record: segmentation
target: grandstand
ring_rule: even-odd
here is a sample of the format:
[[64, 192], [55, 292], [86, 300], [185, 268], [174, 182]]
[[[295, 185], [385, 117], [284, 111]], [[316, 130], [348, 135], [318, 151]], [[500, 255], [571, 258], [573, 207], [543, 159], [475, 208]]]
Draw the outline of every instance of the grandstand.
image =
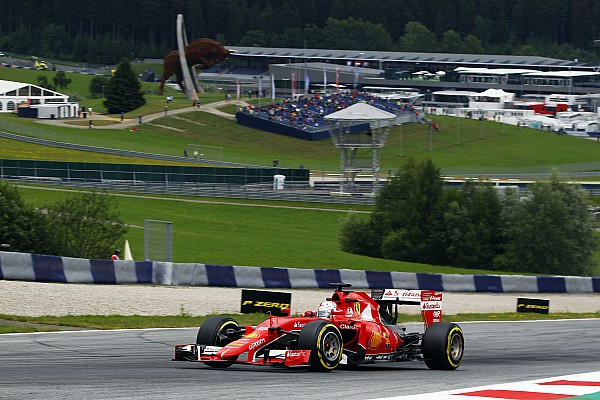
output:
[[[364, 103], [393, 114], [399, 118], [397, 122], [408, 122], [413, 111], [413, 107], [400, 101], [386, 101], [375, 96], [359, 92], [341, 91], [327, 95], [301, 96], [297, 100], [288, 98], [281, 102], [258, 107], [250, 105], [242, 108], [236, 113], [237, 122], [242, 125], [305, 140], [319, 140], [329, 138], [332, 127], [331, 122], [326, 121], [326, 116], [358, 103]], [[365, 131], [370, 128], [364, 122], [348, 125], [347, 129], [352, 133]]]

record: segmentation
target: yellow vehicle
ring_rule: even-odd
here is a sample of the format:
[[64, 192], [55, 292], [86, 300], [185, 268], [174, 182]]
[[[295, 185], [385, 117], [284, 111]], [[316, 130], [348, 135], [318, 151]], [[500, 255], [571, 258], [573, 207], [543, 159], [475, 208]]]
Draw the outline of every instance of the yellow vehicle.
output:
[[47, 64], [44, 60], [40, 61], [38, 61], [38, 58], [34, 56], [32, 56], [33, 65], [35, 69], [40, 70], [47, 70], [48, 68]]

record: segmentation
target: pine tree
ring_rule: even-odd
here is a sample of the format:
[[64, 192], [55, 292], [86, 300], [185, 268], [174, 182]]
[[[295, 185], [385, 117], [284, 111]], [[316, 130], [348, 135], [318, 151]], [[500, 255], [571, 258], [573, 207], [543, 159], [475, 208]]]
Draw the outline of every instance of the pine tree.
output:
[[136, 109], [145, 104], [146, 101], [141, 90], [141, 84], [134, 72], [129, 61], [125, 60], [118, 65], [113, 77], [109, 81], [105, 89], [105, 96], [106, 100], [103, 103], [109, 114], [116, 114], [122, 112], [128, 112]]

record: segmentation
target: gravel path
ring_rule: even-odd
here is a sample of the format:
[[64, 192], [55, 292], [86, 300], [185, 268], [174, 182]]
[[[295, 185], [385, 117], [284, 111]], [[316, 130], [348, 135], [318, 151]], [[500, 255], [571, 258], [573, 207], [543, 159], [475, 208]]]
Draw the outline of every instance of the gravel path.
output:
[[[31, 316], [54, 315], [176, 315], [184, 312], [191, 315], [204, 315], [212, 313], [239, 313], [241, 300], [241, 289], [235, 288], [159, 286], [145, 285], [107, 285], [43, 283], [0, 280], [0, 314]], [[444, 292], [444, 312], [448, 315], [473, 312], [510, 312], [515, 311], [518, 296], [550, 300], [550, 312], [600, 312], [600, 294], [535, 294], [512, 293], [486, 294]], [[292, 293], [292, 313], [316, 308], [319, 303], [331, 294], [332, 290], [317, 290], [289, 289], [283, 291]], [[420, 313], [418, 307], [406, 307], [405, 312]]]

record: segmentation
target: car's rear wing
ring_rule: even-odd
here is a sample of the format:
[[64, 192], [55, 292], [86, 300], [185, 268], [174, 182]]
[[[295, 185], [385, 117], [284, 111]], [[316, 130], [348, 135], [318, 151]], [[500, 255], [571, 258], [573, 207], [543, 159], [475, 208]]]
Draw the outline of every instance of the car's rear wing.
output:
[[390, 309], [392, 305], [420, 305], [422, 317], [425, 325], [426, 330], [431, 324], [442, 321], [442, 293], [437, 293], [432, 290], [413, 290], [391, 289], [372, 289], [371, 296], [377, 303]]

